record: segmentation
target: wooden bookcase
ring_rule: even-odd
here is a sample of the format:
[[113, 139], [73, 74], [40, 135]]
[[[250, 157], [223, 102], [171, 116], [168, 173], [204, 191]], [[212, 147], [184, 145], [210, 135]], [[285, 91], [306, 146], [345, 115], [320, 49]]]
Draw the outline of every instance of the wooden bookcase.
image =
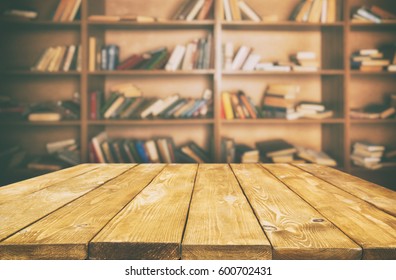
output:
[[[212, 19], [188, 22], [167, 20], [173, 15], [182, 1], [134, 0], [82, 0], [81, 20], [65, 23], [51, 22], [51, 14], [58, 4], [57, 0], [42, 1], [38, 0], [29, 1], [19, 0], [18, 4], [27, 4], [39, 11], [39, 18], [34, 21], [1, 20], [0, 33], [2, 40], [0, 51], [0, 92], [23, 102], [35, 102], [71, 98], [75, 91], [81, 95], [81, 119], [77, 121], [64, 121], [53, 123], [33, 123], [25, 121], [2, 121], [0, 125], [3, 132], [0, 144], [18, 143], [31, 154], [44, 154], [46, 142], [74, 137], [80, 141], [82, 162], [88, 162], [88, 146], [90, 139], [101, 131], [106, 130], [110, 137], [149, 138], [155, 136], [173, 136], [176, 145], [191, 140], [208, 149], [213, 142], [215, 148], [212, 153], [215, 162], [219, 162], [221, 137], [232, 137], [239, 143], [254, 145], [255, 141], [281, 137], [292, 143], [324, 151], [337, 160], [340, 169], [393, 188], [396, 168], [387, 168], [375, 171], [354, 167], [350, 160], [351, 146], [356, 140], [367, 140], [396, 149], [396, 119], [378, 120], [350, 120], [349, 115], [350, 108], [381, 100], [384, 95], [395, 91], [395, 72], [364, 73], [350, 69], [349, 59], [352, 52], [362, 48], [374, 48], [385, 42], [396, 42], [396, 21], [379, 24], [355, 23], [350, 20], [353, 9], [364, 5], [377, 4], [396, 12], [396, 1], [339, 0], [338, 4], [342, 15], [340, 20], [334, 23], [298, 23], [287, 20], [299, 0], [247, 0], [249, 4], [261, 15], [276, 14], [279, 21], [254, 23], [249, 21], [227, 22], [222, 19], [221, 10], [222, 1], [216, 0]], [[110, 86], [122, 82], [132, 82], [142, 89], [145, 96], [167, 96], [175, 92], [184, 97], [199, 97], [206, 88], [212, 89], [214, 94], [214, 117], [207, 119], [183, 120], [89, 120], [88, 99], [90, 91], [101, 89], [108, 93]], [[107, 44], [113, 43], [120, 46], [120, 60], [135, 52], [141, 52], [163, 46], [171, 49], [177, 44], [185, 44], [192, 39], [203, 37], [210, 33], [214, 36], [214, 57], [211, 69], [168, 72], [164, 70], [150, 71], [88, 71], [88, 43], [90, 35]], [[240, 120], [223, 120], [220, 116], [220, 95], [223, 90], [234, 91], [242, 88], [258, 105], [268, 83], [291, 83], [300, 85], [302, 91], [297, 100], [320, 101], [336, 112], [333, 118], [320, 120], [301, 119], [292, 121], [276, 119]], [[222, 67], [222, 44], [230, 40], [236, 48], [242, 44], [250, 46], [266, 60], [288, 60], [289, 55], [298, 51], [315, 51], [320, 58], [321, 70], [314, 72], [263, 72], [225, 71]], [[81, 44], [83, 52], [82, 72], [35, 73], [29, 70], [44, 49], [50, 46], [61, 44]], [[134, 14], [154, 16], [164, 20], [152, 23], [119, 22], [115, 23], [89, 21], [88, 16], [98, 14], [113, 15]], [[2, 1], [0, 9], [4, 9], [16, 1]]]

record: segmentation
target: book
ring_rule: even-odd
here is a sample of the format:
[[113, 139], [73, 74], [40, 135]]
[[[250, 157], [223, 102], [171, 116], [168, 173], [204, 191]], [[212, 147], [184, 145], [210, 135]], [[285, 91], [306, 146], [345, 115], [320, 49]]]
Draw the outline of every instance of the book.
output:
[[235, 156], [236, 162], [243, 163], [255, 163], [259, 162], [259, 151], [245, 144], [236, 144], [235, 147]]
[[298, 157], [313, 163], [329, 166], [336, 166], [337, 162], [328, 155], [322, 151], [317, 151], [309, 148], [303, 147], [297, 147], [297, 153]]
[[222, 157], [221, 162], [226, 163], [233, 163], [235, 160], [235, 143], [234, 139], [227, 137], [222, 137], [221, 142], [221, 155]]
[[11, 9], [7, 9], [3, 12], [3, 16], [8, 17], [23, 19], [29, 19], [27, 20], [36, 19], [38, 16], [38, 12], [34, 10], [30, 9], [20, 9], [15, 8]]
[[56, 112], [33, 112], [28, 115], [28, 120], [34, 122], [38, 121], [39, 122], [45, 122], [60, 121], [62, 118], [61, 114]]
[[194, 5], [191, 9], [187, 15], [185, 19], [187, 21], [192, 21], [198, 14], [200, 10], [201, 10], [205, 3], [205, 0], [197, 0]]
[[229, 92], [223, 92], [222, 95], [222, 103], [225, 113], [225, 118], [229, 120], [234, 119], [234, 115], [231, 102], [231, 96]]
[[208, 18], [212, 7], [214, 2], [214, 0], [205, 0], [205, 2], [196, 19], [199, 20], [203, 20]]
[[396, 19], [396, 14], [390, 12], [376, 5], [372, 5], [370, 9], [371, 12], [378, 16], [382, 19], [389, 20]]
[[97, 42], [96, 37], [91, 37], [93, 36], [89, 37], [89, 55], [88, 53], [89, 60], [88, 67], [89, 71], [95, 71], [96, 69], [96, 58]]
[[237, 0], [229, 0], [229, 4], [230, 6], [232, 19], [235, 21], [239, 21], [242, 20], [241, 13], [237, 2], [239, 1]]
[[259, 151], [260, 152], [260, 156], [265, 157], [270, 157], [279, 156], [296, 153], [298, 151], [297, 150], [294, 146], [282, 139], [273, 139], [271, 140], [259, 141], [255, 143], [256, 147]]
[[320, 21], [321, 14], [322, 8], [322, 0], [314, 0], [311, 7], [308, 17], [307, 22], [314, 23], [319, 23]]
[[315, 0], [306, 0], [302, 5], [302, 6], [299, 10], [298, 14], [295, 17], [295, 21], [299, 22], [303, 22], [307, 20], [311, 7], [314, 1]]
[[75, 145], [76, 144], [76, 140], [72, 138], [71, 139], [67, 139], [53, 142], [48, 142], [46, 145], [47, 152], [50, 154], [54, 153], [60, 150], [62, 150], [69, 146]]
[[98, 161], [98, 163], [106, 163], [106, 161], [102, 148], [102, 143], [108, 140], [108, 137], [106, 132], [102, 132], [100, 133], [91, 139], [92, 147], [95, 155]]
[[242, 67], [242, 70], [245, 71], [253, 71], [255, 68], [257, 64], [260, 60], [261, 59], [261, 55], [252, 53], [251, 52]]
[[230, 0], [223, 0], [223, 4], [224, 16], [225, 20], [228, 21], [228, 22], [233, 20], [230, 3]]
[[378, 104], [372, 103], [374, 104], [369, 104], [362, 108], [356, 109], [352, 109], [350, 110], [350, 114], [351, 118], [364, 119], [384, 119], [389, 117], [395, 114], [395, 108], [385, 104]]
[[254, 9], [250, 6], [243, 0], [238, 0], [238, 7], [239, 7], [241, 11], [243, 16], [255, 22], [259, 22], [263, 19], [254, 11]]
[[233, 60], [231, 69], [233, 70], [237, 70], [241, 69], [242, 66], [246, 60], [249, 55], [250, 51], [251, 53], [251, 48], [243, 45], [238, 50]]
[[374, 144], [370, 142], [366, 141], [358, 141], [353, 144], [353, 147], [356, 149], [361, 149], [372, 152], [377, 151], [383, 151], [385, 150], [385, 146], [381, 145]]
[[186, 47], [182, 45], [177, 45], [174, 49], [165, 67], [165, 70], [170, 71], [175, 71], [175, 70], [179, 69], [181, 63], [186, 49]]

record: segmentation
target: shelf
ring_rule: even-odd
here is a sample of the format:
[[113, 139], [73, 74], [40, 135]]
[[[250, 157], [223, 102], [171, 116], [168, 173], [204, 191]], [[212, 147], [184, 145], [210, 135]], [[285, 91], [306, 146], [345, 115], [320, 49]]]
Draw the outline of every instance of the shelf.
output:
[[344, 119], [340, 118], [326, 119], [316, 120], [318, 119], [301, 119], [293, 120], [281, 119], [277, 119], [273, 118], [275, 119], [243, 119], [225, 120], [221, 120], [221, 123], [226, 125], [241, 124], [247, 124], [251, 125], [254, 124], [258, 125], [265, 124], [342, 124], [344, 123]]
[[49, 20], [28, 20], [8, 19], [4, 18], [0, 19], [0, 26], [5, 24], [7, 28], [12, 27], [20, 27], [27, 28], [31, 27], [38, 28], [36, 27], [55, 28], [74, 28], [72, 29], [79, 28], [81, 25], [81, 21], [63, 22], [56, 22]]
[[391, 76], [396, 75], [396, 71], [393, 72], [389, 71], [380, 71], [382, 72], [374, 71], [370, 72], [355, 70], [351, 70], [351, 75], [356, 75], [354, 76], [363, 75], [368, 75], [387, 76]]
[[396, 124], [396, 119], [371, 119], [373, 120], [367, 119], [351, 119], [351, 123], [354, 124]]
[[215, 120], [211, 119], [153, 119], [149, 120], [89, 120], [88, 123], [90, 125], [95, 125], [99, 126], [104, 125], [117, 125], [122, 126], [131, 125], [135, 126], [148, 125], [202, 125], [213, 124]]
[[8, 71], [1, 71], [0, 74], [3, 75], [10, 75], [19, 76], [17, 75], [26, 76], [78, 76], [82, 73], [78, 71], [74, 71], [60, 72], [62, 71], [56, 72], [43, 72], [39, 71], [19, 70], [10, 70]]
[[333, 27], [342, 28], [345, 24], [343, 22], [329, 23], [313, 23], [299, 22], [289, 21], [267, 22], [240, 21], [234, 21], [230, 22], [224, 21], [221, 24], [224, 30], [242, 30], [246, 29], [253, 30], [271, 30], [288, 31], [292, 30], [297, 31], [317, 31], [323, 28]]
[[210, 28], [214, 27], [215, 22], [214, 20], [196, 21], [181, 21], [163, 20], [165, 21], [147, 22], [141, 22], [119, 21], [115, 22], [103, 21], [88, 21], [88, 27], [107, 29], [195, 29]]
[[396, 26], [396, 20], [388, 20], [381, 23], [365, 22], [351, 22], [350, 25], [351, 29], [354, 30], [358, 31], [365, 30], [387, 31], [394, 29]]
[[157, 70], [128, 70], [116, 71], [118, 70], [110, 71], [99, 71], [89, 72], [89, 75], [96, 76], [120, 76], [141, 75], [164, 76], [168, 76], [191, 75], [213, 75], [216, 71], [212, 69], [208, 70], [203, 69], [198, 69], [196, 70], [179, 70], [175, 71]]
[[318, 75], [342, 75], [345, 73], [344, 70], [329, 70], [307, 71], [244, 71], [240, 70], [236, 71], [223, 70], [222, 74], [225, 75], [229, 76], [234, 75], [244, 75], [248, 76], [252, 75], [261, 75], [266, 76], [266, 75], [270, 76], [277, 75], [293, 75], [297, 76]]
[[30, 121], [23, 120], [15, 121], [9, 121], [3, 120], [5, 121], [0, 121], [0, 126], [56, 126], [54, 127], [61, 126], [80, 126], [81, 122], [79, 120], [75, 120], [55, 121], [46, 121], [48, 122]]

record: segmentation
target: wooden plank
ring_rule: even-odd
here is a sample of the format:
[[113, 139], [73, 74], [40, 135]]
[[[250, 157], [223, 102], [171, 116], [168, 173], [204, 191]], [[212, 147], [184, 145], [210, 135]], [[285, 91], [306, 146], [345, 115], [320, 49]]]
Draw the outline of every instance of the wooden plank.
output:
[[185, 233], [182, 244], [182, 259], [271, 259], [271, 247], [236, 179], [229, 166], [222, 164], [206, 164], [199, 166], [198, 173], [191, 204]]
[[295, 166], [316, 176], [333, 185], [374, 205], [380, 209], [396, 217], [396, 192], [378, 185], [359, 178], [340, 171], [332, 168], [313, 164], [295, 164]]
[[180, 259], [180, 245], [185, 224], [191, 196], [197, 169], [197, 164], [182, 165], [178, 164], [170, 164], [106, 226], [89, 244], [89, 259]]
[[145, 187], [149, 184], [156, 175], [163, 169], [165, 165], [159, 164], [154, 165], [140, 165], [120, 175], [116, 178], [54, 212], [41, 220], [26, 228], [0, 243], [0, 259], [88, 259], [88, 243], [113, 217]]
[[91, 164], [83, 164], [68, 168], [29, 179], [19, 182], [8, 185], [0, 188], [0, 204], [10, 201], [18, 199], [22, 196], [35, 192], [60, 182], [82, 174], [98, 167], [97, 165]]
[[109, 180], [128, 170], [132, 166], [126, 164], [120, 165], [111, 164], [107, 165], [102, 165], [98, 168], [78, 176], [43, 189], [25, 196], [20, 200], [11, 201], [0, 205], [0, 240], [3, 240], [16, 232], [33, 223], [70, 202], [103, 184]]
[[286, 164], [268, 164], [263, 166], [306, 201], [359, 245], [363, 248], [363, 259], [396, 259], [396, 218], [382, 211], [370, 204], [326, 182], [319, 178], [296, 167]]
[[246, 164], [233, 164], [231, 166], [244, 192], [253, 208], [258, 219], [273, 247], [273, 259], [360, 259], [362, 252], [361, 248], [313, 208], [278, 180], [278, 179], [258, 165]]

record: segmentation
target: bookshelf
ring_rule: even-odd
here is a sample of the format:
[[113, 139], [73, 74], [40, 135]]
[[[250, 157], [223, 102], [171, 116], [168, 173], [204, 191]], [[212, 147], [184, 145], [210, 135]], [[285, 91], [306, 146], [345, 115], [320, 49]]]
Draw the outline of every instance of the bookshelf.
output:
[[[359, 140], [367, 140], [396, 149], [395, 119], [375, 120], [356, 120], [349, 117], [350, 108], [379, 100], [386, 94], [394, 92], [396, 72], [362, 72], [350, 69], [350, 54], [360, 48], [374, 48], [384, 42], [396, 42], [396, 21], [388, 21], [380, 24], [353, 22], [350, 17], [354, 9], [363, 5], [376, 4], [395, 12], [396, 8], [394, 1], [338, 0], [339, 19], [332, 23], [310, 23], [289, 21], [289, 17], [299, 0], [276, 1], [272, 0], [247, 0], [248, 4], [263, 16], [277, 15], [277, 21], [259, 22], [245, 21], [226, 21], [222, 15], [222, 1], [214, 0], [214, 10], [208, 19], [197, 21], [170, 20], [182, 1], [178, 0], [165, 1], [149, 0], [83, 0], [79, 19], [71, 22], [52, 22], [52, 14], [59, 1], [20, 0], [16, 1], [2, 1], [1, 11], [16, 3], [33, 8], [39, 12], [39, 17], [32, 21], [1, 19], [0, 35], [4, 38], [0, 48], [1, 74], [0, 92], [11, 95], [15, 99], [27, 102], [36, 102], [71, 98], [75, 92], [80, 92], [81, 110], [79, 120], [55, 122], [1, 121], [0, 126], [8, 133], [2, 137], [0, 144], [19, 143], [29, 154], [45, 154], [45, 143], [71, 137], [79, 140], [82, 162], [88, 162], [88, 145], [91, 138], [104, 130], [112, 137], [148, 138], [158, 136], [173, 136], [176, 144], [182, 144], [192, 139], [207, 150], [214, 144], [212, 155], [215, 162], [220, 160], [221, 137], [233, 137], [237, 142], [253, 146], [256, 141], [280, 137], [295, 145], [300, 145], [324, 151], [337, 160], [339, 169], [393, 187], [395, 167], [371, 171], [353, 166], [350, 157], [352, 144]], [[167, 96], [176, 92], [185, 97], [198, 98], [207, 87], [214, 92], [213, 117], [203, 119], [149, 120], [90, 120], [89, 115], [89, 93], [100, 88], [107, 94], [112, 86], [124, 82], [131, 82], [137, 85], [147, 97]], [[180, 70], [174, 71], [156, 70], [88, 71], [89, 37], [94, 35], [101, 43], [120, 45], [120, 60], [135, 52], [142, 52], [164, 46], [171, 50], [176, 44], [186, 44], [192, 39], [213, 35], [213, 60], [209, 69]], [[333, 118], [317, 120], [308, 119], [288, 120], [283, 119], [225, 120], [220, 117], [221, 92], [243, 90], [258, 105], [266, 87], [269, 83], [286, 83], [297, 84], [302, 88], [297, 100], [321, 101], [335, 112]], [[224, 70], [222, 64], [222, 44], [231, 41], [237, 47], [243, 44], [250, 46], [266, 60], [288, 60], [288, 56], [297, 51], [315, 51], [322, 67], [314, 72], [287, 72]], [[82, 44], [82, 71], [54, 72], [35, 72], [29, 70], [46, 47], [60, 44]], [[161, 20], [154, 22], [116, 22], [94, 21], [87, 19], [92, 15], [119, 15], [136, 13], [155, 17]]]

